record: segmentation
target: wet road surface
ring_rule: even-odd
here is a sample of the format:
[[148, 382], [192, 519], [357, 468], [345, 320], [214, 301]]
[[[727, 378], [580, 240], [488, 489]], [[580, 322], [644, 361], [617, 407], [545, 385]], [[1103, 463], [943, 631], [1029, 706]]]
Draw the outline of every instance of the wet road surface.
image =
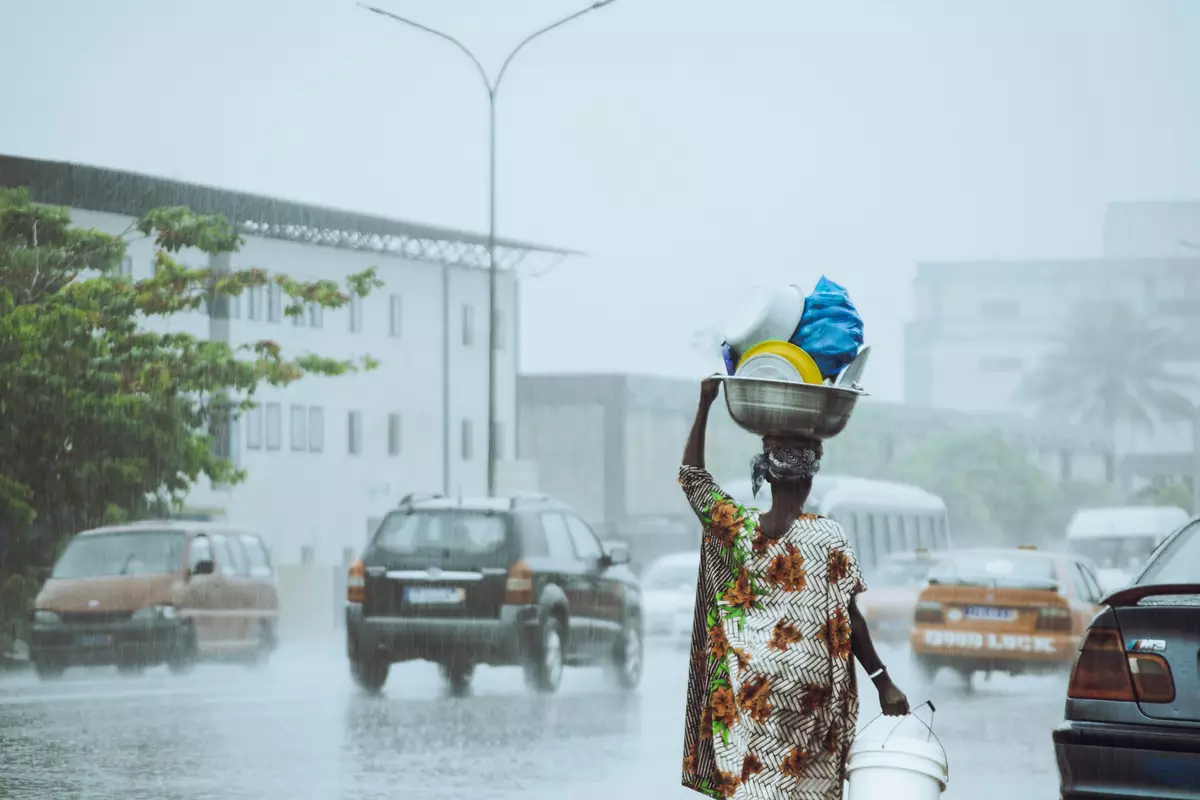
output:
[[[30, 674], [0, 677], [0, 797], [27, 800], [52, 798], [152, 800], [394, 798], [412, 791], [424, 800], [607, 800], [615, 798], [681, 800], [700, 796], [679, 788], [685, 656], [669, 649], [650, 652], [641, 691], [627, 695], [611, 687], [600, 670], [569, 670], [559, 693], [551, 697], [528, 695], [516, 669], [479, 669], [468, 697], [448, 696], [434, 666], [418, 664], [395, 666], [383, 697], [362, 697], [351, 683], [336, 643], [326, 651], [283, 649], [269, 666], [257, 672], [236, 666], [202, 668], [182, 678], [159, 669], [131, 678], [103, 670], [71, 672], [61, 681], [41, 683]], [[982, 680], [968, 697], [956, 677], [945, 674], [931, 690], [923, 691], [908, 682], [903, 653], [885, 655], [896, 678], [915, 703], [932, 697], [938, 709], [934, 727], [949, 753], [951, 780], [945, 798], [1054, 800], [1058, 789], [1049, 732], [1061, 718], [1066, 680], [1039, 678]], [[879, 713], [873, 690], [864, 679], [863, 723]], [[898, 735], [922, 732], [910, 722]]]

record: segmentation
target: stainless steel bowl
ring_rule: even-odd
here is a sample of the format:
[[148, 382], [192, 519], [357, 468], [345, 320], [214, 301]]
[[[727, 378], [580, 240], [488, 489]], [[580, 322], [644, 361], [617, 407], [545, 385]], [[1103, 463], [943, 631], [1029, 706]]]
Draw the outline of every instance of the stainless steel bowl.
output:
[[832, 438], [845, 428], [858, 399], [864, 392], [830, 386], [721, 375], [727, 407], [731, 417], [744, 430], [761, 436], [772, 435], [799, 435], [821, 440]]

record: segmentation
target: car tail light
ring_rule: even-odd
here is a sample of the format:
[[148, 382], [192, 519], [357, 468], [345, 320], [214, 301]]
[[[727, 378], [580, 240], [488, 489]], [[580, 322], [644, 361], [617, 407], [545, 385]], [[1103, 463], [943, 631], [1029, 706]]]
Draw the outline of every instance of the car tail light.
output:
[[940, 624], [944, 622], [944, 611], [940, 603], [934, 602], [922, 601], [917, 604], [914, 614], [914, 621], [918, 623], [925, 623]]
[[1151, 703], [1172, 703], [1175, 698], [1175, 688], [1170, 667], [1161, 655], [1134, 653], [1129, 655], [1128, 661], [1132, 677], [1135, 694], [1140, 702]]
[[350, 565], [347, 583], [347, 601], [354, 603], [361, 603], [365, 602], [365, 568], [361, 560], [357, 560]]
[[1047, 607], [1039, 610], [1036, 625], [1036, 630], [1043, 631], [1070, 632], [1073, 628], [1073, 617], [1069, 609], [1058, 607]]
[[519, 561], [510, 568], [506, 584], [505, 603], [512, 605], [526, 605], [534, 602], [533, 593], [533, 572], [523, 561]]
[[1160, 655], [1139, 653], [1126, 653], [1118, 630], [1110, 628], [1093, 628], [1085, 639], [1071, 677], [1067, 696], [1074, 699], [1119, 701], [1126, 702], [1168, 703], [1174, 701], [1175, 689], [1169, 666]]

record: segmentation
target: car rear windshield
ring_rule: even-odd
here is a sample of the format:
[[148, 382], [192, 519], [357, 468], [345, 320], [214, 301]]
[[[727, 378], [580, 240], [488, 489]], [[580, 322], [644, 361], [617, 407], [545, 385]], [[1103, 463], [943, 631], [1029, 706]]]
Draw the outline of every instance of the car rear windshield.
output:
[[697, 583], [698, 575], [698, 563], [676, 562], [672, 563], [661, 563], [653, 565], [647, 570], [641, 581], [642, 589], [651, 591], [674, 590], [694, 591]]
[[868, 583], [871, 587], [892, 589], [907, 588], [920, 588], [926, 581], [935, 562], [918, 560], [890, 560], [881, 565], [874, 574], [869, 576]]
[[1200, 525], [1192, 524], [1162, 548], [1148, 565], [1143, 574], [1138, 580], [1138, 585], [1173, 584], [1193, 584], [1200, 583]]
[[62, 579], [105, 577], [128, 575], [151, 575], [172, 573], [181, 569], [186, 537], [182, 531], [128, 531], [78, 536], [74, 538], [56, 564], [51, 577]]
[[1056, 577], [1053, 560], [1042, 556], [1021, 552], [972, 553], [962, 552], [949, 557], [931, 570], [928, 577], [932, 581], [943, 584], [979, 584], [1012, 587], [1044, 588], [1056, 583]]
[[453, 510], [394, 512], [383, 521], [373, 541], [373, 547], [393, 554], [408, 555], [484, 555], [497, 553], [505, 550], [507, 539], [507, 523], [506, 518], [484, 512]]

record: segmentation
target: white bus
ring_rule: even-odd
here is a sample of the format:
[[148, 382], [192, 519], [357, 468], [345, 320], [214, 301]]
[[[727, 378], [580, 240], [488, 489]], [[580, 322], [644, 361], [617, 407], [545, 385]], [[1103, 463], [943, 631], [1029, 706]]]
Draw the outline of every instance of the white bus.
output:
[[1105, 508], [1090, 508], [1077, 510], [1068, 524], [1066, 534], [1068, 551], [1091, 560], [1097, 566], [1097, 575], [1105, 591], [1116, 591], [1131, 583], [1151, 554], [1170, 533], [1188, 522], [1188, 513], [1177, 506], [1128, 506]]
[[[873, 571], [890, 555], [898, 553], [915, 553], [919, 550], [933, 552], [950, 550], [951, 546], [945, 503], [938, 496], [911, 485], [843, 476], [818, 474], [814, 479], [813, 487], [806, 504], [806, 511], [834, 519], [842, 525], [864, 571]], [[722, 485], [737, 501], [749, 507], [769, 507], [769, 487], [764, 484], [757, 501], [752, 495], [750, 479], [730, 481]]]

